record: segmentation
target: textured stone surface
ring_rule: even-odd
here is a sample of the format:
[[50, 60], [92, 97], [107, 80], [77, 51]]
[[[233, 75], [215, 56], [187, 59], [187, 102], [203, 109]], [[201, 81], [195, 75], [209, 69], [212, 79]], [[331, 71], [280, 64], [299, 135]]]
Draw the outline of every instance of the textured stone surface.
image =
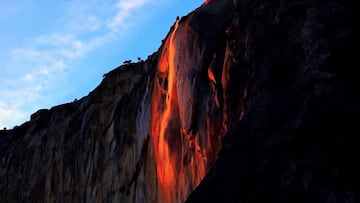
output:
[[226, 102], [224, 97], [230, 98], [235, 96], [227, 94], [227, 88], [222, 85], [221, 78], [225, 52], [226, 38], [226, 28], [229, 24], [234, 6], [232, 1], [219, 1], [203, 6], [187, 16], [180, 19], [175, 23], [164, 45], [156, 72], [152, 102], [152, 129], [151, 133], [154, 143], [155, 158], [157, 162], [157, 172], [159, 179], [159, 197], [166, 202], [183, 202], [189, 194], [200, 182], [214, 162], [221, 144], [221, 140], [226, 130], [228, 122], [223, 122], [228, 113], [225, 109]]
[[352, 1], [329, 0], [289, 1], [277, 0], [271, 1], [209, 0], [186, 16], [180, 18], [173, 24], [160, 49], [143, 62], [125, 64], [104, 75], [102, 83], [88, 95], [77, 101], [38, 111], [31, 116], [31, 120], [13, 129], [0, 131], [0, 202], [188, 202], [359, 202], [360, 178], [357, 163], [359, 151], [356, 137], [359, 133], [356, 116], [360, 113], [357, 85], [357, 67], [356, 48], [360, 47], [359, 38], [358, 8]]
[[231, 36], [228, 45], [229, 51], [240, 64], [231, 67], [238, 70], [247, 88], [243, 117], [224, 137], [222, 149], [214, 166], [200, 185], [186, 202], [360, 202], [360, 169], [357, 163], [359, 151], [357, 138], [359, 131], [356, 118], [360, 111], [357, 71], [359, 67], [356, 50], [359, 45], [359, 7], [349, 1], [258, 1], [239, 1], [230, 29]]
[[31, 121], [13, 129], [2, 133], [2, 144], [0, 154], [1, 159], [0, 194], [1, 202], [16, 202], [20, 201], [45, 202], [143, 202], [145, 198], [150, 202], [156, 198], [156, 194], [152, 189], [156, 182], [156, 173], [152, 156], [152, 145], [148, 135], [150, 120], [150, 80], [149, 66], [156, 66], [156, 56], [152, 56], [146, 63], [132, 64], [120, 67], [107, 74], [101, 84], [87, 96], [75, 102], [54, 107], [49, 110], [40, 110], [31, 116]]

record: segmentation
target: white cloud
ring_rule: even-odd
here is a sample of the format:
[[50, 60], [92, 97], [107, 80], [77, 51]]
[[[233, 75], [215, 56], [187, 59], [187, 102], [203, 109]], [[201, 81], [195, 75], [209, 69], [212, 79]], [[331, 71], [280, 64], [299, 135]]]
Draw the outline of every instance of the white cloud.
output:
[[56, 84], [61, 79], [77, 60], [85, 56], [99, 47], [108, 44], [119, 37], [118, 31], [136, 25], [138, 20], [145, 20], [135, 16], [139, 16], [147, 12], [145, 7], [158, 1], [152, 0], [120, 0], [110, 3], [97, 0], [89, 1], [78, 0], [70, 3], [67, 10], [66, 19], [63, 19], [65, 23], [52, 32], [29, 39], [28, 43], [11, 51], [11, 56], [6, 63], [5, 74], [12, 76], [5, 79], [0, 79], [0, 128], [6, 127], [10, 128], [27, 120], [33, 112], [40, 108], [43, 108], [49, 105], [49, 99], [45, 96], [57, 91], [54, 87], [60, 87]]
[[102, 20], [98, 17], [92, 14], [91, 14], [83, 16], [79, 17], [78, 16], [79, 20], [74, 20], [67, 22], [67, 26], [66, 24], [67, 29], [73, 30], [74, 31], [78, 33], [92, 33], [98, 31], [102, 28], [103, 24]]
[[116, 15], [112, 18], [108, 24], [108, 26], [111, 30], [116, 31], [117, 31], [121, 28], [127, 28], [127, 23], [129, 23], [130, 17], [132, 17], [133, 13], [137, 11], [139, 9], [144, 7], [147, 3], [151, 2], [151, 0], [119, 0], [115, 6], [116, 10]]
[[0, 88], [0, 95], [3, 97], [0, 101], [0, 128], [6, 127], [11, 128], [15, 125], [19, 125], [23, 122], [29, 119], [30, 114], [34, 112], [39, 108], [43, 108], [45, 96], [47, 91], [51, 91], [51, 87], [52, 83], [56, 80], [59, 75], [59, 70], [63, 67], [63, 63], [60, 61], [55, 63], [50, 67], [39, 67], [39, 68], [29, 72], [22, 76], [17, 77], [10, 80], [2, 81], [2, 82], [7, 88]]
[[0, 129], [7, 128], [11, 128], [20, 123], [17, 122], [20, 120], [24, 120], [26, 116], [26, 113], [19, 109], [18, 107], [14, 106], [8, 106], [5, 104], [0, 102]]
[[25, 82], [34, 82], [36, 79], [33, 75], [28, 73], [28, 74], [25, 75], [23, 79]]
[[93, 16], [88, 16], [87, 19], [87, 23], [83, 25], [83, 29], [86, 30], [88, 30], [92, 32], [96, 31], [100, 28], [102, 23], [100, 21], [97, 17]]
[[119, 1], [117, 5], [118, 5], [119, 11], [131, 11], [132, 9], [140, 7], [149, 2], [151, 0], [123, 0]]
[[69, 33], [62, 34], [58, 33], [52, 33], [54, 34], [46, 35], [42, 35], [38, 37], [34, 40], [37, 45], [39, 46], [43, 45], [46, 46], [59, 47], [64, 46], [68, 46], [73, 41], [75, 37], [73, 34]]

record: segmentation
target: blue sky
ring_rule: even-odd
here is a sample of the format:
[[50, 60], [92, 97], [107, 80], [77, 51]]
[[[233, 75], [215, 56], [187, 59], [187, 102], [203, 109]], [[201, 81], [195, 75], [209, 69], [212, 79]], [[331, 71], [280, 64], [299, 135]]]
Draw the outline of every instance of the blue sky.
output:
[[99, 84], [103, 74], [122, 64], [124, 60], [130, 59], [136, 62], [138, 57], [144, 59], [158, 49], [162, 40], [166, 35], [177, 16], [183, 16], [201, 5], [205, 0], [106, 0], [68, 0], [56, 1], [34, 0], [0, 0], [0, 129], [5, 127], [10, 128], [29, 120], [31, 114], [40, 108], [49, 108], [56, 105], [72, 101], [76, 98], [84, 97]]

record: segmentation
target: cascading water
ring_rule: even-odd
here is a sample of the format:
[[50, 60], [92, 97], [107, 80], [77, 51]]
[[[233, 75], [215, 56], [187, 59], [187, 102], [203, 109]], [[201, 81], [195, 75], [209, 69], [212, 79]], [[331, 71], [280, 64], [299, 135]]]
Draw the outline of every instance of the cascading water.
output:
[[[211, 16], [205, 8], [202, 12], [195, 12], [184, 18], [178, 19], [173, 26], [162, 47], [157, 67], [152, 95], [151, 134], [154, 149], [157, 177], [157, 194], [159, 202], [183, 202], [200, 182], [214, 162], [221, 145], [221, 139], [224, 134], [223, 116], [225, 118], [224, 108], [223, 89], [222, 72], [224, 61], [224, 54], [228, 54], [222, 44], [226, 43], [225, 30], [225, 23], [221, 26], [216, 27], [216, 35], [207, 36], [202, 30], [203, 22], [211, 22]], [[229, 12], [225, 12], [232, 6], [225, 3], [217, 2], [220, 10], [224, 6], [224, 19], [228, 18]], [[202, 41], [204, 36], [212, 42], [211, 46], [203, 47]]]

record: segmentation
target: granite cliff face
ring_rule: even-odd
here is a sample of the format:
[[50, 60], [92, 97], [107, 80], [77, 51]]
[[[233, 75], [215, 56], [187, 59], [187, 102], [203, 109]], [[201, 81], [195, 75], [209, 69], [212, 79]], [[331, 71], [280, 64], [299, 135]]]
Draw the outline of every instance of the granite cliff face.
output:
[[355, 139], [359, 132], [354, 118], [360, 113], [356, 77], [357, 60], [354, 51], [359, 45], [359, 28], [357, 8], [351, 1], [270, 1], [210, 0], [189, 14], [176, 20], [158, 51], [142, 62], [126, 64], [107, 73], [99, 86], [80, 100], [38, 111], [31, 116], [31, 120], [13, 129], [0, 131], [0, 202], [32, 201], [36, 202], [247, 202], [359, 202], [360, 182], [359, 168], [356, 163], [359, 152]]
[[359, 131], [356, 117], [360, 114], [360, 105], [357, 74], [358, 62], [356, 49], [359, 45], [360, 26], [359, 21], [359, 8], [353, 1], [239, 1], [231, 21], [230, 34], [227, 44], [227, 53], [235, 58], [238, 63], [224, 65], [223, 70], [230, 66], [239, 72], [237, 86], [241, 87], [240, 81], [246, 84], [247, 92], [244, 103], [244, 115], [226, 132], [218, 158], [210, 171], [186, 202], [317, 202], [360, 202], [360, 169], [357, 163], [359, 150], [357, 138]]

